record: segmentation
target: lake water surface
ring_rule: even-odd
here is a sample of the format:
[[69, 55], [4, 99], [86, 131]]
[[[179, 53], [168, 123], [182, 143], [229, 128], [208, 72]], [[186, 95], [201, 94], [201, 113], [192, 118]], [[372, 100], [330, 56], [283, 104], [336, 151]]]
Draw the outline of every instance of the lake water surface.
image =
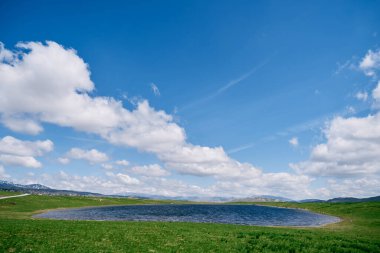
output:
[[118, 206], [98, 207], [71, 209], [55, 210], [47, 212], [34, 216], [40, 218], [44, 218], [70, 220], [108, 220], [121, 221], [125, 220], [132, 221], [159, 221], [182, 222], [219, 223], [249, 225], [274, 226], [318, 226], [330, 223], [338, 222], [340, 219], [336, 217], [314, 213], [304, 210], [251, 205], [229, 205], [224, 204], [206, 205], [179, 205], [170, 204], [166, 205], [136, 205]]

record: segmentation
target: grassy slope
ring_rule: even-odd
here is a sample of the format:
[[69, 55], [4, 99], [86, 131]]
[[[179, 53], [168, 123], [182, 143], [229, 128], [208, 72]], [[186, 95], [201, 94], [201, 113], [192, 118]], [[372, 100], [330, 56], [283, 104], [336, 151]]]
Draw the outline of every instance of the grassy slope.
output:
[[307, 204], [271, 203], [275, 205], [285, 205], [290, 207], [303, 208], [336, 215], [345, 219], [342, 223], [330, 225], [322, 228], [279, 228], [210, 224], [145, 222], [64, 221], [33, 219], [31, 215], [45, 209], [70, 207], [128, 204], [169, 203], [167, 201], [139, 200], [73, 197], [28, 196], [0, 201], [0, 252], [238, 252], [380, 252], [380, 202], [370, 203], [336, 204]]
[[16, 192], [4, 191], [0, 191], [0, 197], [9, 196], [18, 195], [23, 193]]

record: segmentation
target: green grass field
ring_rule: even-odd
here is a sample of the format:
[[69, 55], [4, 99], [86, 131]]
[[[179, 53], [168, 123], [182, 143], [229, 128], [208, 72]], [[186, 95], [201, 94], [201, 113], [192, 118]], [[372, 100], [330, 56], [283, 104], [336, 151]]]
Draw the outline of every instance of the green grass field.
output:
[[4, 191], [0, 191], [0, 197], [11, 196], [20, 194], [22, 193], [16, 192], [12, 192]]
[[380, 202], [364, 203], [338, 203], [334, 204], [322, 203], [308, 204], [286, 203], [266, 203], [271, 205], [310, 209], [317, 212], [334, 215], [344, 218], [343, 222], [319, 228], [282, 228], [211, 224], [155, 222], [72, 221], [33, 219], [32, 215], [47, 209], [107, 205], [170, 203], [171, 201], [78, 197], [44, 196], [32, 195], [24, 197], [0, 200], [0, 252], [132, 252], [319, 252], [380, 252]]

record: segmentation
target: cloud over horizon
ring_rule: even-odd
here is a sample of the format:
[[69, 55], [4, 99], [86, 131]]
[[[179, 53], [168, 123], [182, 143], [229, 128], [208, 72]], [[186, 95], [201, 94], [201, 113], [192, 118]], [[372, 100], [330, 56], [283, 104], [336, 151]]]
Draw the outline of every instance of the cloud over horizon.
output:
[[[111, 189], [115, 192], [134, 190], [148, 192], [158, 191], [168, 195], [175, 192], [170, 183], [179, 187], [178, 192], [184, 192], [187, 187], [190, 191], [186, 194], [231, 195], [284, 194], [288, 196], [314, 196], [309, 187], [316, 176], [346, 176], [361, 174], [370, 174], [379, 175], [380, 161], [377, 155], [380, 151], [380, 115], [376, 114], [361, 118], [335, 118], [325, 132], [327, 142], [313, 147], [310, 160], [290, 165], [297, 173], [285, 172], [268, 173], [252, 164], [238, 161], [229, 156], [222, 146], [211, 147], [193, 144], [189, 142], [184, 128], [174, 121], [173, 116], [162, 110], [157, 110], [151, 106], [147, 100], [142, 100], [131, 110], [124, 107], [122, 101], [109, 97], [94, 95], [95, 85], [91, 79], [89, 67], [74, 49], [68, 49], [51, 40], [45, 43], [35, 42], [18, 43], [14, 51], [7, 50], [1, 43], [0, 53], [0, 120], [5, 127], [15, 132], [37, 136], [43, 132], [46, 123], [62, 127], [67, 127], [83, 133], [93, 134], [105, 140], [116, 147], [129, 147], [145, 153], [153, 154], [162, 164], [141, 165], [132, 167], [130, 171], [140, 177], [135, 177], [119, 172], [106, 172], [105, 177], [69, 175], [63, 171], [59, 173], [60, 186], [84, 190], [97, 184], [104, 190]], [[34, 158], [43, 155], [54, 149], [51, 140], [32, 142], [23, 141], [7, 136], [0, 141], [0, 163], [35, 168], [39, 168], [43, 165]], [[92, 164], [105, 162], [111, 159], [108, 155], [95, 149], [86, 149], [74, 147], [58, 160], [65, 165], [72, 159], [83, 159]], [[204, 187], [166, 178], [172, 172], [188, 176], [209, 177], [215, 180], [214, 184]], [[374, 77], [379, 66], [377, 52], [370, 51], [360, 65], [366, 75]], [[58, 183], [53, 176], [46, 174], [43, 180], [49, 184], [49, 180]], [[376, 87], [373, 92], [373, 97], [376, 101], [380, 96]], [[294, 138], [289, 141], [292, 146], [298, 146], [298, 139]], [[115, 164], [128, 166], [129, 162], [120, 160]], [[159, 95], [158, 89], [152, 92]]]
[[4, 136], [0, 141], [0, 164], [7, 165], [12, 165], [33, 168], [41, 168], [42, 164], [35, 157], [41, 156], [53, 150], [54, 145], [52, 141], [48, 140], [42, 141], [25, 141], [17, 139], [11, 136]]

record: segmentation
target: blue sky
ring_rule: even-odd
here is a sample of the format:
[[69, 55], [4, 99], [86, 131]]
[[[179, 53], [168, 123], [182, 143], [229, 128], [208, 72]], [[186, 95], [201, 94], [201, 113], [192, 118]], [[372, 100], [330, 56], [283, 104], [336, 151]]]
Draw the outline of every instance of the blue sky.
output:
[[[376, 92], [379, 66], [380, 18], [379, 1], [107, 1], [1, 1], [0, 14], [2, 51], [1, 64], [20, 68], [15, 76], [33, 73], [34, 77], [17, 82], [10, 77], [12, 71], [4, 67], [0, 71], [0, 95], [3, 101], [0, 151], [2, 176], [6, 180], [25, 183], [36, 182], [63, 188], [89, 190], [108, 193], [133, 192], [150, 194], [200, 196], [243, 196], [269, 194], [298, 198], [315, 197], [326, 198], [343, 195], [370, 196], [379, 193], [380, 161], [367, 154], [380, 154], [377, 132], [370, 130], [379, 127], [377, 119], [378, 111]], [[85, 85], [92, 81], [94, 87], [84, 91], [73, 90], [79, 95], [119, 101], [127, 112], [140, 112], [139, 106], [145, 101], [151, 111], [130, 121], [124, 119], [106, 129], [101, 129], [109, 118], [95, 113], [86, 124], [70, 117], [84, 109], [63, 112], [63, 103], [72, 103], [56, 91], [57, 110], [52, 111], [48, 102], [32, 107], [51, 94], [47, 87]], [[75, 66], [71, 61], [56, 60], [57, 52], [68, 53], [75, 50], [72, 60], [82, 59], [84, 68], [80, 73], [66, 72], [62, 65]], [[342, 140], [360, 148], [364, 140], [373, 142], [363, 157], [356, 157], [356, 150], [336, 144]], [[139, 131], [165, 131], [152, 144], [133, 136]], [[342, 135], [338, 128], [358, 130], [366, 129], [360, 123], [369, 125], [370, 137]], [[19, 158], [13, 149], [16, 144], [33, 146], [34, 150]], [[59, 73], [71, 80], [87, 76], [91, 81], [66, 82], [53, 77], [48, 73]], [[43, 59], [40, 66], [26, 64], [26, 56]], [[162, 122], [147, 122], [144, 116], [154, 120], [161, 110], [166, 113]], [[26, 130], [26, 121], [33, 122], [44, 130]], [[52, 141], [52, 147], [41, 149], [36, 141]], [[23, 109], [11, 102], [13, 93], [16, 101], [26, 101]], [[26, 163], [25, 156], [31, 157], [41, 164]], [[95, 103], [85, 104], [82, 100], [77, 103], [90, 108]], [[126, 135], [115, 137], [121, 127]], [[128, 165], [116, 164], [122, 160], [129, 161]], [[23, 48], [15, 46], [20, 42], [26, 42]], [[39, 49], [46, 49], [45, 53], [35, 54]], [[177, 136], [170, 131], [184, 131]], [[319, 151], [326, 147], [327, 151], [321, 155]], [[11, 87], [20, 87], [17, 94]], [[354, 158], [344, 160], [351, 154], [355, 154]], [[174, 146], [162, 148], [162, 143]], [[19, 124], [14, 126], [15, 118]]]

